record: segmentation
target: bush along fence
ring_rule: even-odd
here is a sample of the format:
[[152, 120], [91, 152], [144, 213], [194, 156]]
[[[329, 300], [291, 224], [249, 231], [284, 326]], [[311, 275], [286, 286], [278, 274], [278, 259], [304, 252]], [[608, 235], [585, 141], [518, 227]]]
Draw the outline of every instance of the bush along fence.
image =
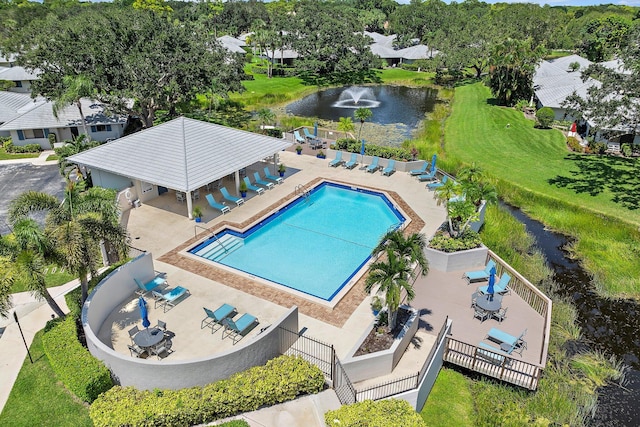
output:
[[65, 319], [57, 319], [48, 322], [43, 337], [43, 347], [51, 365], [58, 378], [71, 392], [84, 401], [92, 402], [102, 393], [114, 386], [108, 368], [100, 361], [94, 358], [79, 342], [77, 336], [75, 318], [68, 315]]
[[325, 383], [323, 374], [320, 369], [301, 358], [290, 356], [280, 356], [264, 364], [233, 375], [229, 379], [220, 381], [201, 387], [194, 387], [177, 390], [165, 390], [143, 391], [130, 387], [114, 387], [94, 401], [90, 409], [90, 415], [95, 427], [118, 426], [186, 426], [206, 423], [263, 407], [292, 400], [301, 395], [319, 393], [324, 387]]
[[[394, 159], [400, 161], [411, 161], [415, 160], [413, 153], [410, 150], [403, 148], [379, 146], [371, 144], [365, 144], [365, 155], [370, 156], [375, 156], [387, 159]], [[344, 139], [339, 139], [334, 143], [332, 149], [361, 154], [361, 142], [354, 139]]]

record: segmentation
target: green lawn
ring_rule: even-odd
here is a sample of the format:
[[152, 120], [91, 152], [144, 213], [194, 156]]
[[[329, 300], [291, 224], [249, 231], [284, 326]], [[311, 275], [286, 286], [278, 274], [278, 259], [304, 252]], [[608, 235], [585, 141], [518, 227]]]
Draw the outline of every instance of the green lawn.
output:
[[[45, 277], [46, 287], [54, 287], [62, 285], [76, 278], [73, 274], [70, 273], [66, 270], [60, 273], [60, 268], [51, 264], [47, 268], [47, 273]], [[25, 284], [19, 280], [16, 280], [12, 288], [12, 293], [27, 291], [28, 290]], [[56, 272], [52, 272], [55, 267]]]
[[456, 88], [452, 114], [445, 124], [446, 153], [451, 157], [466, 163], [476, 162], [491, 175], [499, 179], [500, 197], [520, 207], [534, 218], [541, 220], [551, 228], [573, 237], [575, 241], [569, 248], [593, 276], [595, 285], [605, 294], [616, 296], [640, 296], [640, 264], [636, 261], [640, 250], [640, 164], [635, 160], [605, 156], [585, 156], [572, 154], [567, 151], [564, 137], [560, 131], [534, 129], [532, 121], [526, 120], [521, 113], [514, 110], [493, 105], [489, 89], [479, 83]]
[[527, 190], [574, 203], [588, 209], [640, 224], [640, 169], [636, 161], [611, 157], [572, 155], [567, 150], [564, 136], [560, 131], [535, 129], [533, 121], [526, 120], [521, 113], [513, 109], [492, 106], [490, 90], [481, 83], [456, 88], [452, 114], [446, 124], [446, 151], [465, 162], [476, 161], [490, 174], [518, 185]]
[[4, 148], [0, 147], [0, 160], [22, 159], [27, 158], [36, 158], [38, 157], [40, 153], [17, 153], [15, 154], [9, 153], [8, 154]]
[[438, 375], [431, 393], [430, 394], [421, 413], [423, 420], [430, 426], [436, 427], [457, 426], [474, 426], [474, 413], [473, 404], [474, 400], [469, 387], [470, 380], [462, 374], [458, 372], [447, 368], [443, 368]]
[[30, 350], [35, 363], [31, 364], [27, 356], [6, 404], [0, 416], [0, 425], [16, 427], [23, 426], [27, 427], [38, 426], [92, 426], [87, 406], [76, 398], [58, 382], [45, 354], [42, 345], [42, 330], [36, 334]]

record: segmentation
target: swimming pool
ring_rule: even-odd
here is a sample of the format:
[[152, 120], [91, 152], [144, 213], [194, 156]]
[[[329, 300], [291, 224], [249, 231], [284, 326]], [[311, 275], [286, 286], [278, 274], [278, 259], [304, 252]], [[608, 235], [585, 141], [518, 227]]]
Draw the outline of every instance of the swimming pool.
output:
[[393, 227], [399, 227], [406, 219], [384, 194], [334, 183], [324, 182], [310, 191], [308, 196], [297, 199], [254, 226], [242, 233], [227, 229], [192, 248], [187, 252], [327, 301], [331, 301], [369, 259], [372, 250], [386, 231]]

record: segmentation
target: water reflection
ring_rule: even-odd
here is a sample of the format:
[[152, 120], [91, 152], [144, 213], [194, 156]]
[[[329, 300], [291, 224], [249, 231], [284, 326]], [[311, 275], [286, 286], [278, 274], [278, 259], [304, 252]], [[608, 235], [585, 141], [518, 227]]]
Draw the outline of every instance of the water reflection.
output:
[[563, 248], [569, 241], [565, 236], [547, 230], [542, 223], [533, 220], [515, 208], [504, 205], [514, 217], [524, 224], [526, 228], [536, 239], [537, 245], [545, 256], [554, 273], [553, 278], [558, 285], [558, 294], [571, 298], [578, 312], [578, 322], [582, 329], [584, 338], [590, 347], [615, 356], [629, 367], [624, 385], [613, 385], [599, 389], [599, 396], [597, 413], [592, 421], [592, 425], [623, 426], [640, 426], [640, 409], [637, 404], [640, 394], [640, 339], [637, 334], [640, 329], [640, 307], [637, 302], [627, 299], [610, 299], [599, 296], [594, 289], [589, 276], [576, 261], [568, 257]]
[[437, 98], [438, 90], [430, 88], [413, 88], [402, 86], [382, 86], [361, 87], [357, 86], [335, 88], [319, 91], [286, 106], [286, 112], [299, 116], [319, 118], [338, 122], [341, 117], [352, 117], [356, 108], [368, 108], [372, 111], [373, 115], [369, 121], [383, 125], [392, 124], [402, 124], [403, 131], [406, 138], [410, 138], [413, 131], [420, 121], [424, 119], [426, 113], [433, 111]]

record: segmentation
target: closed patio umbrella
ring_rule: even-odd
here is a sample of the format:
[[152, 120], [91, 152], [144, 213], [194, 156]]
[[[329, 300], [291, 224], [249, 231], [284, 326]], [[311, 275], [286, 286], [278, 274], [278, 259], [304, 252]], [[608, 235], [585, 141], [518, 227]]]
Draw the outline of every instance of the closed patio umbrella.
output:
[[489, 300], [491, 301], [493, 300], [494, 292], [495, 279], [496, 271], [495, 267], [493, 267], [490, 272], [490, 274], [487, 288], [487, 292]]
[[150, 322], [148, 318], [148, 314], [147, 305], [145, 299], [141, 296], [140, 296], [138, 301], [138, 305], [140, 310], [140, 315], [142, 320], [142, 324], [144, 328], [148, 328], [150, 326]]
[[314, 122], [314, 132], [313, 136], [317, 138], [318, 136], [318, 123], [316, 122]]
[[364, 164], [365, 146], [365, 140], [363, 139], [362, 138], [361, 147], [360, 153], [362, 157], [361, 163]]
[[435, 153], [432, 157], [431, 167], [430, 171], [434, 171], [436, 166], [437, 155]]

